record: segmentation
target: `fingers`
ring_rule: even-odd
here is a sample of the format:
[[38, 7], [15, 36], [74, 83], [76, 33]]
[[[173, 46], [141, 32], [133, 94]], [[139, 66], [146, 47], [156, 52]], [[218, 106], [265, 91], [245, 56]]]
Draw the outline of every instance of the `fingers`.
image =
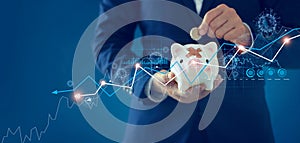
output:
[[238, 44], [246, 46], [250, 45], [251, 41], [251, 36], [250, 32], [247, 27], [246, 27], [237, 13], [234, 9], [229, 7], [224, 4], [221, 4], [215, 8], [206, 13], [206, 14], [203, 19], [202, 24], [198, 27], [199, 31], [199, 34], [202, 36], [206, 34], [210, 37], [213, 38], [218, 37], [216, 38], [222, 39], [222, 38], [228, 41]]
[[168, 72], [167, 74], [168, 80], [173, 80], [175, 78], [175, 74], [172, 72]]
[[157, 93], [161, 94], [170, 93], [171, 90], [169, 89], [173, 89], [177, 88], [177, 84], [176, 82], [172, 80], [171, 82], [170, 80], [175, 78], [172, 77], [175, 77], [174, 73], [171, 73], [165, 70], [161, 70], [160, 72], [155, 73], [153, 78], [154, 78], [153, 82], [152, 83], [151, 90], [156, 92]]
[[223, 13], [214, 19], [210, 24], [210, 29], [208, 33], [208, 36], [211, 37], [217, 36], [218, 39], [219, 38], [219, 39], [223, 37], [219, 36], [219, 37], [218, 36], [216, 33], [218, 29], [219, 31], [222, 30], [224, 31], [225, 30], [224, 27], [225, 23], [228, 28], [229, 29], [233, 27], [233, 25], [230, 25], [228, 19], [230, 18], [226, 17], [229, 15], [226, 15], [223, 11]]
[[224, 36], [224, 40], [235, 42], [236, 42], [238, 38], [242, 35], [243, 35], [244, 31], [244, 29], [239, 27], [236, 27], [234, 28], [230, 31], [225, 34]]
[[211, 22], [221, 14], [222, 14], [223, 11], [225, 7], [227, 7], [226, 5], [222, 4], [217, 7], [207, 12], [204, 17], [202, 23], [199, 27], [199, 34], [202, 36], [208, 33], [210, 25]]
[[[173, 90], [169, 89], [167, 92], [169, 96], [179, 102], [184, 103], [189, 103], [196, 102], [202, 99], [211, 93], [213, 91], [206, 90], [206, 86], [205, 84], [201, 84], [196, 86], [191, 87], [185, 92], [182, 94], [181, 92], [180, 94], [178, 90]], [[216, 78], [216, 80], [214, 82], [214, 90], [222, 83], [223, 79], [219, 74]]]
[[220, 39], [224, 38], [225, 34], [226, 34], [235, 28], [234, 27], [233, 25], [235, 24], [231, 24], [233, 23], [227, 20], [226, 21], [223, 25], [221, 25], [215, 30], [215, 34], [218, 39]]
[[[175, 80], [175, 74], [171, 72], [170, 71], [167, 75], [168, 79], [166, 83], [167, 85], [167, 90], [169, 90], [173, 92], [173, 91], [178, 91], [178, 85], [176, 81]], [[173, 94], [175, 93], [171, 93]]]
[[161, 86], [159, 87], [163, 88], [168, 91], [171, 90], [169, 91], [173, 90], [177, 90], [178, 89], [178, 85], [176, 81], [175, 80], [175, 74], [171, 72], [169, 72], [165, 70], [161, 70], [161, 71], [155, 74], [154, 73], [154, 77], [158, 80], [160, 81], [153, 80], [155, 81], [153, 81], [157, 86]]

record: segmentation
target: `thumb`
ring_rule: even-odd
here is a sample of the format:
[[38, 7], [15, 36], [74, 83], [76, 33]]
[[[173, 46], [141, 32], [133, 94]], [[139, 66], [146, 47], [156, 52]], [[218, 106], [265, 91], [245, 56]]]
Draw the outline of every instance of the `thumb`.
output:
[[207, 34], [209, 27], [209, 25], [203, 20], [201, 25], [198, 27], [199, 31], [199, 33], [201, 36], [205, 36], [203, 35]]
[[173, 72], [169, 72], [167, 75], [169, 81], [170, 80], [174, 79], [175, 75]]

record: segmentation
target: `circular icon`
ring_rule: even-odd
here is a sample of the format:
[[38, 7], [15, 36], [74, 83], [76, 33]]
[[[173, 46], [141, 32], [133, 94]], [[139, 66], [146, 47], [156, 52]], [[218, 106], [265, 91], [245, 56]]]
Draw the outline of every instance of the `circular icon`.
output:
[[119, 66], [115, 63], [112, 64], [112, 69], [117, 69], [118, 67]]
[[246, 73], [247, 77], [252, 78], [255, 76], [255, 70], [251, 68], [249, 69], [247, 69]]
[[280, 69], [278, 69], [277, 73], [279, 77], [283, 78], [287, 76], [287, 70], [282, 68]]
[[68, 81], [67, 82], [67, 86], [72, 87], [73, 86], [73, 82], [74, 81], [70, 80]]
[[169, 47], [163, 47], [163, 51], [164, 53], [168, 53], [170, 49]]
[[269, 68], [267, 72], [268, 75], [271, 76], [272, 76], [276, 73], [274, 68]]
[[257, 72], [257, 76], [259, 77], [263, 77], [264, 75], [264, 70], [262, 69], [258, 69]]

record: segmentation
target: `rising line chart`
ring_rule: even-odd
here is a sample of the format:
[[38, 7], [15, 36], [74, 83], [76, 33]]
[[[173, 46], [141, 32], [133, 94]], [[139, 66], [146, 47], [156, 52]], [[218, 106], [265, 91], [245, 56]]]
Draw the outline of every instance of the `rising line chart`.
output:
[[[219, 47], [217, 51], [209, 61], [221, 50], [223, 46], [227, 45], [230, 46], [237, 47], [237, 50], [230, 60], [223, 66], [216, 65], [212, 65], [209, 63], [197, 63], [203, 65], [200, 71], [194, 79], [189, 79], [185, 72], [183, 72], [187, 69], [183, 69], [179, 63], [177, 62], [170, 66], [170, 69], [178, 65], [182, 70], [180, 74], [184, 74], [187, 79], [192, 84], [196, 78], [202, 73], [206, 66], [214, 66], [226, 69], [230, 63], [236, 56], [239, 52], [243, 52], [247, 54], [252, 54], [267, 61], [272, 62], [274, 61], [284, 46], [300, 36], [300, 34], [289, 38], [288, 37], [284, 38], [288, 34], [294, 31], [300, 30], [300, 28], [295, 28], [284, 34], [279, 37], [271, 42], [260, 48], [246, 47], [239, 45], [232, 44], [228, 43], [224, 43]], [[123, 85], [114, 84], [103, 80], [99, 83], [94, 79], [90, 76], [88, 76], [82, 80], [79, 84], [72, 89], [64, 90], [56, 90], [51, 93], [54, 95], [65, 93], [74, 92], [84, 83], [90, 79], [98, 88], [94, 93], [80, 94], [75, 94], [74, 96], [75, 100], [90, 96], [95, 96], [101, 91], [110, 97], [123, 88], [130, 89], [134, 88], [133, 87], [136, 76], [143, 72], [144, 72], [159, 82], [164, 86], [168, 85], [170, 82], [176, 78], [176, 76], [169, 81], [165, 83], [162, 82], [150, 73], [147, 71], [150, 70], [156, 71], [157, 70], [146, 67], [144, 69], [138, 62], [135, 66], [134, 76], [131, 78]], [[54, 115], [48, 114], [47, 123], [40, 131], [37, 126], [31, 128], [29, 134], [24, 134], [23, 135], [21, 125], [15, 129], [8, 128], [6, 134], [2, 138], [1, 143], [5, 143], [5, 139], [9, 137], [10, 135], [15, 136], [19, 136], [21, 143], [25, 143], [27, 141], [31, 142], [33, 137], [33, 136], [37, 136], [38, 141], [41, 141], [42, 135], [46, 133], [50, 125], [53, 121], [57, 120], [58, 116], [59, 110], [62, 104], [67, 104], [67, 108], [71, 109], [77, 103], [73, 102], [70, 106], [68, 97], [61, 97], [59, 101]], [[279, 49], [276, 53], [273, 58], [268, 58], [255, 52], [262, 50], [276, 42], [280, 40], [281, 38], [285, 39]], [[109, 86], [118, 87], [113, 93], [109, 93], [102, 87]], [[88, 107], [98, 106], [95, 104]], [[82, 106], [82, 103], [79, 103], [78, 106]], [[131, 85], [126, 85], [131, 82], [132, 81]]]

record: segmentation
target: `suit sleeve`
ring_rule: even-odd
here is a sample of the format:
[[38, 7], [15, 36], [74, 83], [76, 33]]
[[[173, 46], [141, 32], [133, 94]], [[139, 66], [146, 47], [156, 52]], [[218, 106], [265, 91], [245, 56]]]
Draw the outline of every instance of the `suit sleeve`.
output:
[[[124, 26], [115, 32], [110, 31], [118, 26], [123, 24], [130, 20], [130, 16], [140, 16], [139, 13], [141, 13], [139, 7], [134, 10], [134, 14], [128, 14], [121, 10], [119, 13], [114, 11], [114, 13], [110, 12], [111, 9], [130, 1], [122, 0], [103, 0], [100, 4], [100, 17], [97, 24], [96, 31], [96, 36], [94, 46], [94, 55], [96, 58], [96, 62], [97, 66], [101, 73], [105, 74], [112, 72], [112, 65], [118, 54], [122, 49], [126, 45], [131, 42], [134, 38], [136, 29], [139, 25], [139, 22], [135, 22]], [[134, 95], [140, 98], [147, 98], [145, 92], [145, 87], [151, 76], [145, 72], [138, 69], [137, 73], [140, 73], [135, 76], [135, 67], [133, 62], [131, 73], [128, 78], [129, 82], [134, 82], [132, 92]], [[156, 60], [160, 60], [160, 57], [146, 56], [139, 59], [136, 63], [141, 63], [141, 66], [149, 73], [153, 74], [156, 72], [150, 69], [155, 65], [144, 64], [142, 61], [151, 60], [151, 61]], [[162, 66], [158, 66], [161, 68], [168, 69], [170, 63], [167, 63]], [[125, 55], [136, 55], [132, 51], [128, 50]], [[107, 42], [104, 38], [108, 38]], [[130, 79], [134, 79], [134, 81], [130, 81]], [[159, 68], [155, 70], [160, 70]]]
[[[96, 56], [96, 62], [99, 69], [103, 74], [111, 72], [112, 64], [116, 56], [123, 46], [124, 46], [129, 42], [133, 40], [134, 36], [134, 32], [136, 28], [137, 24], [137, 23], [130, 24], [124, 27], [123, 27], [114, 33], [110, 36], [111, 32], [112, 32], [111, 29], [114, 29], [115, 26], [119, 25], [120, 22], [122, 22], [122, 19], [126, 18], [124, 12], [119, 11], [121, 12], [118, 14], [111, 14], [107, 11], [112, 9], [113, 8], [126, 2], [127, 1], [121, 0], [103, 0], [100, 4], [100, 15], [101, 15], [98, 19], [98, 21], [96, 29], [96, 35], [95, 42], [93, 47], [94, 53], [95, 58]], [[105, 39], [108, 38], [107, 42]], [[103, 45], [102, 47], [100, 46]]]

